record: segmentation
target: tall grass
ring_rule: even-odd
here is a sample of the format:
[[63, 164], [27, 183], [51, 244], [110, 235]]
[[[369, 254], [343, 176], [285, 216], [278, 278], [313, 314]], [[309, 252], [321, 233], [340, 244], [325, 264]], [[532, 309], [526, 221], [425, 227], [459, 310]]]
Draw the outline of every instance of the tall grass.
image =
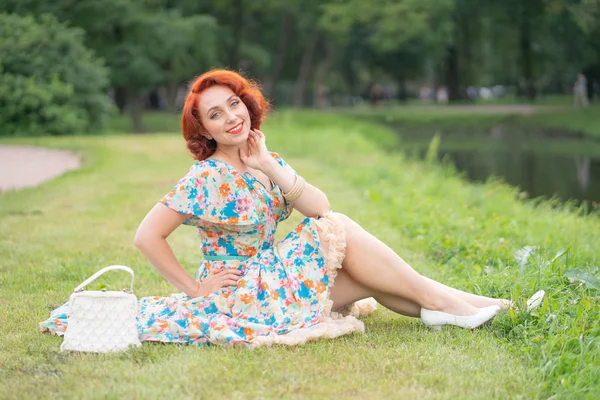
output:
[[[176, 396], [186, 398], [340, 398], [596, 398], [600, 397], [599, 316], [598, 290], [594, 287], [600, 255], [600, 215], [584, 215], [556, 201], [519, 200], [517, 190], [496, 181], [478, 185], [465, 183], [451, 166], [413, 161], [400, 154], [381, 150], [395, 146], [396, 136], [386, 128], [334, 114], [311, 112], [277, 112], [264, 127], [270, 149], [277, 151], [312, 183], [326, 191], [335, 210], [351, 216], [427, 275], [460, 288], [487, 295], [512, 298], [517, 304], [516, 309], [498, 317], [492, 326], [472, 332], [450, 328], [439, 334], [427, 331], [417, 320], [402, 318], [382, 308], [366, 321], [366, 334], [313, 343], [299, 348], [268, 348], [252, 351], [146, 344], [141, 348], [117, 355], [59, 354], [60, 338], [38, 334], [36, 323], [67, 298], [72, 288], [100, 267], [113, 263], [130, 264], [137, 272], [137, 296], [170, 294], [174, 289], [149, 266], [131, 243], [135, 229], [147, 211], [184, 174], [191, 162], [179, 135], [112, 135], [96, 137], [20, 139], [21, 143], [73, 149], [84, 156], [85, 167], [39, 187], [0, 195], [0, 320], [0, 392], [6, 398], [42, 397], [75, 397], [79, 398]], [[168, 239], [185, 268], [193, 274], [199, 256], [194, 232], [181, 228]], [[523, 307], [526, 298], [540, 288], [549, 294], [541, 309], [528, 314]], [[296, 214], [281, 227], [288, 231], [302, 218]], [[118, 277], [108, 279], [109, 287], [120, 288]]]

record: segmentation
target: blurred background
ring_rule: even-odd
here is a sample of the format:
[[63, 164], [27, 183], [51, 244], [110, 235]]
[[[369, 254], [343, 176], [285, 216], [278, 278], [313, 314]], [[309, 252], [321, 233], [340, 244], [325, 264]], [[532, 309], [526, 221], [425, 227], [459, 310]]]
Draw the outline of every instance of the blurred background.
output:
[[442, 137], [438, 157], [449, 159], [471, 179], [482, 180], [493, 174], [523, 188], [523, 196], [551, 195], [600, 202], [599, 100], [600, 96], [600, 0], [107, 0], [0, 0], [0, 136], [61, 135], [113, 131], [140, 132], [178, 130], [175, 113], [180, 110], [190, 80], [214, 66], [238, 70], [259, 82], [277, 109], [294, 108], [330, 109], [387, 124], [401, 135], [403, 149], [422, 156], [436, 133]]

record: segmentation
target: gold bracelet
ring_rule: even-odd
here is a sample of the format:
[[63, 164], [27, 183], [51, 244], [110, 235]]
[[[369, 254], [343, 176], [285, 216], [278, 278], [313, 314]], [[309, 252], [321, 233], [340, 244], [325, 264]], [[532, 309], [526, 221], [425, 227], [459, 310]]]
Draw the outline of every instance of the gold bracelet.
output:
[[285, 193], [282, 192], [283, 195], [287, 202], [292, 203], [301, 195], [305, 187], [306, 182], [304, 178], [299, 175], [296, 175], [296, 179], [294, 184], [292, 188], [289, 192]]

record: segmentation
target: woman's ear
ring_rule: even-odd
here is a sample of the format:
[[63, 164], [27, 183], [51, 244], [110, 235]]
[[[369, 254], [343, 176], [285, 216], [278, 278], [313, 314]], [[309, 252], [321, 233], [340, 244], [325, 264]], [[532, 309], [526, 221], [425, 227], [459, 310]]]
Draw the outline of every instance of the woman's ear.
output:
[[206, 131], [202, 131], [200, 134], [209, 140], [213, 140], [213, 137]]

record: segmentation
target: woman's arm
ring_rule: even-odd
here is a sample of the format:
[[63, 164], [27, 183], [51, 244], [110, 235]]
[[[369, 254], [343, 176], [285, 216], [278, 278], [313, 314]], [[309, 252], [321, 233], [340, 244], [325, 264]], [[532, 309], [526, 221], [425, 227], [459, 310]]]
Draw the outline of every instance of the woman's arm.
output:
[[[248, 141], [248, 154], [240, 153], [242, 161], [251, 167], [259, 170], [269, 177], [284, 193], [288, 193], [294, 185], [296, 178], [294, 174], [279, 164], [271, 155], [266, 148], [265, 137], [263, 133], [258, 130], [251, 130]], [[302, 193], [294, 202], [294, 208], [307, 217], [322, 216], [326, 211], [330, 210], [330, 205], [327, 196], [319, 189], [307, 183]]]
[[212, 271], [201, 284], [192, 277], [180, 265], [166, 239], [174, 230], [186, 220], [187, 216], [170, 208], [159, 202], [147, 215], [139, 226], [134, 239], [134, 244], [144, 255], [163, 277], [187, 295], [194, 298], [213, 292], [228, 286], [235, 286], [241, 272], [234, 270]]
[[[319, 189], [306, 182], [305, 188], [297, 199], [293, 203], [295, 209], [296, 209], [304, 215], [308, 217], [323, 216], [326, 211], [330, 210], [330, 204], [326, 195]], [[294, 185], [296, 178], [293, 173], [282, 166], [271, 156], [270, 161], [266, 161], [261, 171], [267, 175], [273, 182], [279, 186], [284, 193], [288, 193]]]
[[191, 277], [188, 272], [181, 267], [166, 239], [174, 230], [186, 220], [186, 215], [178, 213], [161, 203], [157, 203], [149, 212], [139, 226], [134, 239], [134, 244], [158, 271], [163, 276], [170, 282], [180, 290], [192, 297], [196, 297], [200, 291], [200, 284]]

